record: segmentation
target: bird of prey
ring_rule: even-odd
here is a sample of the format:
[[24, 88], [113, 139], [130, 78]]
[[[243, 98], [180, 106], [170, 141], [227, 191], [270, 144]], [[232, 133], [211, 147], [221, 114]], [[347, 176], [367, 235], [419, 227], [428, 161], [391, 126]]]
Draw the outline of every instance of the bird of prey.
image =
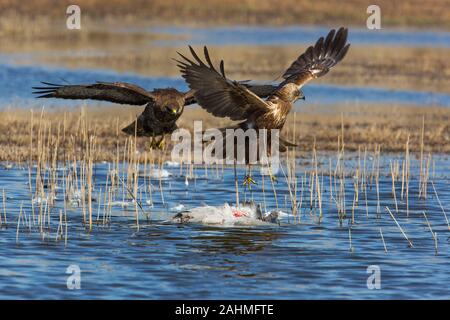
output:
[[[46, 86], [34, 87], [34, 94], [39, 94], [38, 98], [86, 99], [98, 100], [130, 105], [145, 105], [145, 109], [137, 118], [134, 122], [122, 129], [123, 132], [131, 135], [152, 137], [151, 148], [162, 148], [164, 141], [164, 135], [169, 134], [178, 128], [176, 122], [184, 111], [184, 106], [196, 103], [192, 90], [185, 92], [181, 92], [173, 88], [155, 89], [152, 91], [148, 91], [139, 86], [133, 84], [121, 82], [100, 82], [84, 85], [59, 85], [46, 82], [41, 83]], [[248, 88], [264, 98], [270, 93], [271, 87], [264, 85], [253, 85], [246, 82], [240, 82], [243, 86]], [[161, 136], [159, 141], [154, 140], [156, 136]]]
[[[176, 60], [183, 76], [193, 93], [195, 99], [205, 110], [218, 117], [228, 117], [232, 120], [242, 121], [235, 127], [243, 130], [254, 129], [277, 129], [281, 130], [295, 101], [304, 97], [301, 89], [305, 84], [314, 79], [325, 75], [330, 69], [344, 58], [350, 46], [347, 42], [348, 29], [342, 27], [337, 31], [331, 30], [326, 37], [320, 37], [315, 44], [311, 46], [295, 60], [282, 76], [284, 80], [277, 86], [275, 85], [265, 101], [253, 93], [240, 83], [227, 78], [225, 74], [223, 59], [220, 63], [219, 72], [212, 64], [207, 48], [203, 47], [206, 63], [200, 58], [191, 46], [189, 46], [193, 59], [188, 58], [180, 53], [181, 60]], [[285, 151], [287, 147], [293, 145], [280, 138], [280, 152]], [[252, 177], [246, 177], [245, 184], [253, 183]], [[270, 153], [270, 146], [266, 148]]]

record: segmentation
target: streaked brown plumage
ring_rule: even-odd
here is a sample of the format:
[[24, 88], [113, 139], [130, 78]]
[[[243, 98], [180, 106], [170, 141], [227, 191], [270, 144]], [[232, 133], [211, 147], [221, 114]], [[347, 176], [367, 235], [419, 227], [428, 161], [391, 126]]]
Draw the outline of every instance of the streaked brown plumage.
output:
[[[207, 48], [203, 47], [206, 63], [201, 60], [193, 49], [189, 46], [194, 61], [179, 53], [182, 59], [177, 61], [183, 76], [194, 93], [194, 97], [201, 106], [213, 115], [220, 117], [228, 117], [234, 120], [244, 120], [234, 128], [239, 128], [246, 130], [250, 128], [257, 129], [283, 129], [287, 116], [296, 100], [304, 97], [300, 88], [311, 80], [323, 76], [335, 65], [344, 58], [350, 46], [347, 42], [347, 28], [341, 28], [336, 32], [332, 29], [324, 40], [322, 36], [313, 47], [311, 46], [295, 60], [283, 75], [284, 81], [277, 86], [272, 87], [271, 92], [266, 100], [260, 98], [238, 82], [230, 80], [225, 76], [224, 64], [221, 60], [219, 72], [216, 70], [211, 61]], [[287, 146], [294, 145], [280, 138], [280, 151], [285, 151]]]
[[[40, 87], [33, 87], [36, 91], [32, 93], [39, 94], [38, 98], [86, 99], [106, 101], [122, 104], [135, 105], [145, 105], [145, 109], [137, 118], [134, 122], [122, 129], [126, 134], [141, 136], [158, 136], [171, 133], [178, 128], [176, 122], [182, 114], [184, 110], [184, 106], [196, 103], [192, 90], [187, 92], [181, 92], [173, 88], [155, 89], [152, 91], [148, 91], [136, 85], [127, 83], [119, 82], [112, 83], [104, 82], [98, 82], [93, 84], [83, 85], [59, 85], [45, 82], [41, 82], [46, 86]], [[263, 85], [253, 85], [242, 82], [242, 85], [252, 90], [264, 97], [270, 93], [271, 88]]]

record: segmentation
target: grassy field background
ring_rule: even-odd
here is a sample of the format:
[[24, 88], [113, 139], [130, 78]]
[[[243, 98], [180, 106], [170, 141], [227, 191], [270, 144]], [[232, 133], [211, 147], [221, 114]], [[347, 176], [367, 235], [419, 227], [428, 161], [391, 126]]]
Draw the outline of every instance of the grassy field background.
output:
[[[79, 0], [75, 3], [80, 6], [83, 14], [94, 20], [115, 21], [119, 16], [123, 24], [129, 22], [134, 24], [138, 22], [161, 24], [211, 24], [218, 25], [239, 24], [302, 25], [311, 24], [330, 25], [341, 24], [359, 26], [364, 26], [368, 15], [366, 11], [367, 7], [375, 2], [368, 0], [348, 0], [344, 1], [324, 0], [222, 0], [152, 0], [148, 1], [144, 0], [125, 1], [115, 0], [106, 1], [102, 0]], [[420, 27], [450, 28], [450, 2], [446, 0], [410, 0], [406, 1], [398, 0], [379, 0], [375, 3], [382, 8], [382, 19], [384, 26]], [[70, 0], [47, 0], [31, 1], [0, 0], [0, 9], [3, 18], [9, 17], [13, 20], [19, 17], [26, 17], [38, 21], [43, 19], [59, 20], [60, 23], [65, 23], [65, 8], [74, 2]]]
[[[175, 57], [176, 51], [187, 52], [186, 48], [174, 45], [154, 45], [157, 40], [172, 40], [185, 36], [155, 33], [145, 27], [163, 25], [192, 25], [205, 26], [238, 25], [307, 25], [365, 27], [367, 16], [366, 9], [373, 1], [353, 0], [343, 2], [308, 0], [261, 1], [251, 0], [189, 0], [118, 1], [77, 0], [82, 12], [82, 32], [74, 32], [66, 28], [66, 9], [73, 1], [44, 0], [29, 2], [0, 0], [0, 52], [9, 55], [17, 64], [54, 65], [76, 69], [99, 68], [153, 76], [179, 77], [179, 70], [170, 58]], [[295, 117], [291, 114], [284, 133], [298, 142], [304, 150], [310, 150], [315, 140], [317, 149], [336, 150], [338, 137], [343, 125], [345, 129], [345, 147], [352, 151], [361, 147], [371, 149], [378, 145], [385, 151], [403, 151], [409, 135], [412, 149], [419, 150], [422, 125], [425, 120], [424, 135], [427, 151], [450, 152], [450, 111], [444, 108], [369, 104], [321, 106], [308, 107], [306, 103]], [[314, 83], [329, 83], [344, 86], [365, 86], [404, 90], [450, 93], [450, 52], [448, 48], [373, 46], [353, 46], [344, 61], [325, 77], [319, 79]], [[80, 109], [46, 112], [41, 122], [49, 137], [57, 138], [57, 128], [64, 128], [64, 139], [80, 135], [80, 123], [86, 123], [100, 144], [97, 160], [111, 160], [116, 154], [117, 140], [123, 146], [128, 137], [120, 132], [143, 108], [113, 107], [87, 109], [81, 114]], [[228, 77], [235, 79], [274, 80], [305, 49], [306, 45], [280, 46], [223, 45], [209, 47], [213, 60], [224, 59]], [[406, 29], [429, 28], [447, 31], [450, 27], [450, 0], [417, 1], [381, 0], [376, 2], [382, 9], [382, 28], [400, 27]], [[30, 158], [30, 111], [11, 107], [0, 112], [0, 161]], [[190, 128], [194, 119], [205, 119], [207, 126], [223, 126], [230, 123], [227, 119], [213, 118], [201, 109], [188, 109], [178, 125]], [[147, 148], [149, 139], [140, 139], [138, 143], [142, 151]], [[36, 108], [34, 116], [39, 119], [40, 109]]]
[[[423, 128], [424, 152], [450, 153], [450, 110], [446, 108], [428, 108], [426, 114], [421, 107], [398, 105], [399, 106], [361, 105], [305, 106], [298, 113], [291, 112], [282, 133], [285, 138], [300, 145], [298, 155], [306, 155], [312, 150], [313, 144], [319, 150], [335, 152], [338, 148], [338, 141], [344, 133], [345, 149], [349, 151], [367, 150], [372, 151], [379, 146], [383, 152], [404, 152], [408, 140], [412, 152], [418, 152], [421, 147]], [[8, 110], [0, 111], [0, 161], [23, 162], [37, 157], [36, 141], [40, 139], [44, 145], [48, 145], [50, 149], [55, 144], [83, 149], [86, 136], [95, 138], [95, 152], [92, 157], [96, 161], [112, 161], [127, 148], [127, 140], [134, 140], [134, 137], [123, 134], [120, 129], [131, 123], [142, 110], [142, 107], [82, 107], [70, 110], [63, 108], [51, 111], [33, 110]], [[232, 124], [228, 119], [213, 117], [201, 108], [187, 108], [178, 126], [192, 131], [194, 120], [203, 120], [203, 129], [228, 126]], [[137, 138], [136, 143], [141, 157], [149, 153], [150, 138]], [[152, 151], [164, 157], [169, 157], [172, 143], [167, 136], [166, 151]], [[60, 148], [58, 152], [77, 152]]]

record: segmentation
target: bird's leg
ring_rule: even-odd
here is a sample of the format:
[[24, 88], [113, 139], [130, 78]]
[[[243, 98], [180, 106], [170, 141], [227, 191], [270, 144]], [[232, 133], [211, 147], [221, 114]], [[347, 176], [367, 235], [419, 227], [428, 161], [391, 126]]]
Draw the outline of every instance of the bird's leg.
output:
[[165, 139], [164, 139], [165, 137], [163, 133], [161, 136], [161, 139], [160, 140], [156, 142], [156, 147], [161, 150], [164, 148], [165, 144]]
[[271, 173], [270, 174], [270, 178], [273, 183], [278, 183], [278, 178], [274, 175]]
[[234, 159], [234, 173], [235, 185], [236, 201], [236, 207], [239, 208], [239, 192], [238, 183], [237, 172], [236, 163], [236, 159]]
[[251, 185], [254, 184], [256, 185], [257, 184], [255, 180], [252, 178], [251, 173], [251, 164], [248, 164], [248, 173], [245, 177], [244, 180], [243, 185], [251, 189]]
[[155, 139], [155, 135], [153, 132], [152, 137], [150, 143], [150, 149], [155, 149], [156, 145]]
[[268, 161], [269, 175], [272, 185], [273, 183], [277, 183], [278, 181], [277, 177], [273, 174], [271, 165]]

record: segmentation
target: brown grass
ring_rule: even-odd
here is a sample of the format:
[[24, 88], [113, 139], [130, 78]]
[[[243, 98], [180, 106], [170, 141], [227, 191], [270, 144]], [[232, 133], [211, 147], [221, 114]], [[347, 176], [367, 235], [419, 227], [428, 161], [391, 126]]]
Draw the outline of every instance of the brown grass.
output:
[[[305, 107], [295, 115], [295, 140], [292, 136], [294, 129], [294, 115], [291, 113], [283, 131], [284, 136], [300, 145], [298, 155], [303, 151], [310, 151], [314, 143], [318, 151], [336, 151], [338, 138], [341, 133], [341, 113], [343, 117], [345, 148], [351, 151], [360, 149], [374, 150], [376, 145], [381, 145], [381, 151], [403, 152], [408, 136], [411, 153], [420, 151], [422, 120], [425, 116], [425, 129], [424, 134], [425, 152], [435, 152], [450, 153], [450, 110], [442, 108], [426, 108], [399, 106], [381, 106], [365, 105], [363, 106], [333, 106]], [[96, 144], [91, 155], [93, 161], [114, 161], [117, 157], [117, 151], [122, 154], [130, 137], [120, 132], [120, 128], [132, 121], [134, 116], [139, 112], [141, 108], [97, 107], [91, 109], [65, 110], [58, 110], [44, 113], [40, 121], [41, 111], [36, 109], [33, 113], [33, 128], [31, 132], [31, 112], [23, 110], [7, 110], [0, 112], [0, 161], [10, 161], [23, 162], [36, 157], [35, 147], [30, 146], [30, 141], [36, 141], [38, 122], [41, 129], [42, 141], [51, 144], [58, 141], [61, 160], [65, 154], [81, 152], [85, 147], [85, 134], [95, 137]], [[226, 119], [215, 118], [199, 108], [188, 108], [182, 117], [179, 126], [192, 130], [194, 120], [203, 119], [203, 128], [222, 127], [231, 123]], [[149, 138], [138, 138], [136, 147], [141, 157], [148, 156]], [[171, 147], [169, 138], [167, 138], [169, 152]], [[32, 132], [33, 139], [29, 139]]]
[[[84, 37], [68, 39], [55, 36], [44, 39], [32, 39], [17, 42], [15, 38], [7, 38], [0, 43], [0, 51], [6, 53], [30, 53], [16, 57], [16, 63], [39, 63], [54, 64], [72, 68], [97, 68], [114, 69], [120, 72], [131, 72], [151, 76], [179, 76], [179, 70], [171, 57], [176, 57], [176, 51], [187, 52], [185, 48], [170, 46], [156, 46], [151, 44], [153, 40], [163, 37], [165, 35], [135, 34], [125, 37], [119, 34], [98, 30], [86, 32]], [[450, 93], [450, 64], [447, 58], [450, 54], [450, 50], [443, 48], [412, 48], [366, 47], [353, 46], [344, 60], [325, 77], [318, 79], [316, 83], [330, 83], [342, 85], [367, 86], [412, 90]], [[235, 45], [233, 46], [210, 46], [210, 52], [213, 60], [224, 59], [228, 76], [234, 79], [272, 80], [278, 77], [301, 52], [305, 51], [306, 46], [255, 46]], [[120, 40], [121, 46], [116, 45]]]
[[[124, 34], [119, 32], [120, 27], [133, 26], [149, 26], [162, 23], [169, 24], [196, 22], [213, 25], [243, 23], [284, 24], [301, 24], [318, 23], [336, 26], [340, 24], [347, 25], [351, 22], [360, 27], [364, 26], [368, 1], [356, 0], [336, 4], [332, 1], [289, 0], [278, 3], [274, 1], [237, 0], [221, 1], [213, 0], [200, 6], [200, 0], [186, 1], [151, 1], [151, 5], [142, 1], [110, 1], [106, 6], [104, 1], [84, 0], [77, 2], [82, 7], [82, 31], [67, 30], [65, 26], [65, 9], [69, 1], [58, 1], [46, 0], [30, 3], [0, 0], [0, 11], [2, 15], [0, 22], [0, 52], [9, 54], [28, 53], [19, 56], [17, 63], [41, 63], [62, 65], [73, 68], [104, 68], [155, 76], [179, 76], [179, 72], [171, 57], [176, 57], [176, 52], [185, 49], [178, 46], [156, 46], [154, 40], [176, 39], [182, 36], [135, 31]], [[317, 81], [321, 82], [412, 90], [421, 90], [450, 93], [450, 64], [447, 59], [450, 50], [443, 48], [417, 48], [361, 47], [353, 46], [345, 60], [325, 77]], [[216, 60], [224, 58], [228, 76], [237, 79], [271, 80], [275, 78], [304, 50], [306, 46], [211, 46], [211, 54]], [[445, 3], [450, 5], [450, 1], [428, 1], [423, 3], [418, 1], [378, 1], [382, 9], [383, 23], [388, 24], [398, 18], [399, 25], [418, 26], [407, 19], [436, 20], [436, 26], [447, 27], [449, 21]], [[275, 6], [279, 12], [278, 19], [267, 13]]]
[[[369, 86], [410, 90], [441, 92], [450, 93], [450, 64], [447, 58], [450, 54], [450, 49], [370, 47], [352, 47], [345, 59], [325, 77], [318, 79], [314, 83], [330, 83], [342, 85], [361, 86]], [[77, 55], [49, 56], [43, 55], [41, 61], [52, 64], [58, 64], [74, 68], [113, 68], [119, 71], [132, 72], [153, 76], [168, 76], [179, 77], [179, 71], [176, 65], [169, 57], [176, 57], [177, 50], [187, 54], [186, 48], [172, 47], [154, 47], [150, 50], [145, 48], [131, 50], [123, 46], [123, 50], [115, 48], [98, 54], [81, 56]], [[210, 46], [210, 53], [216, 63], [223, 58], [225, 62], [225, 68], [229, 77], [235, 79], [273, 80], [280, 77], [282, 73], [299, 54], [305, 50], [307, 46]]]
[[[154, 0], [150, 1], [142, 0], [127, 1], [119, 0], [79, 0], [75, 2], [81, 7], [83, 15], [87, 18], [108, 21], [120, 20], [125, 23], [141, 21], [146, 24], [152, 23], [207, 24], [269, 24], [274, 25], [309, 24], [334, 25], [338, 24], [353, 25], [363, 27], [368, 16], [366, 9], [374, 1], [362, 0], [350, 0], [337, 2], [333, 0], [217, 0]], [[403, 1], [399, 0], [379, 0], [375, 2], [381, 7], [382, 15], [382, 22], [384, 26], [430, 27], [450, 28], [449, 0], [430, 0], [426, 1], [416, 0]], [[0, 0], [0, 10], [2, 16], [31, 17], [37, 20], [43, 17], [48, 17], [52, 21], [64, 24], [66, 7], [74, 2], [70, 0], [43, 0], [30, 2], [10, 0]]]

